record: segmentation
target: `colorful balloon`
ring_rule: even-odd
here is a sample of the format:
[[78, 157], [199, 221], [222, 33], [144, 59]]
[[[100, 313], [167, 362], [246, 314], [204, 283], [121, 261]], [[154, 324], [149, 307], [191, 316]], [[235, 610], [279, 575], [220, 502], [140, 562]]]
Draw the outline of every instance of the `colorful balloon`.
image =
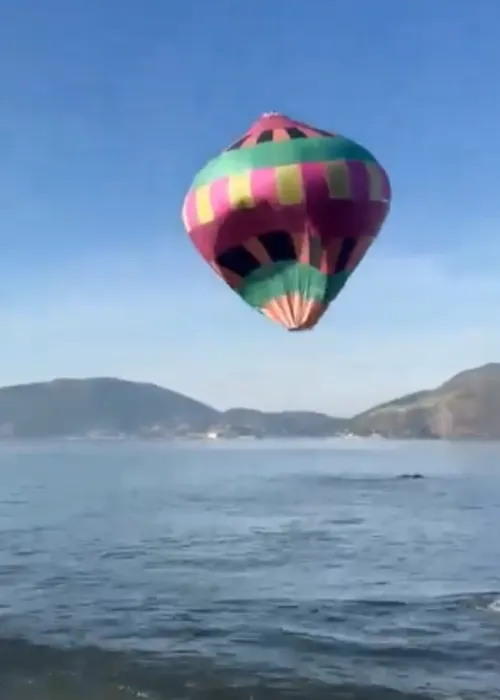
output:
[[372, 155], [360, 145], [339, 135], [318, 129], [275, 113], [263, 115], [241, 138], [212, 160], [197, 174], [184, 202], [182, 215], [185, 227], [195, 247], [221, 278], [248, 304], [289, 330], [297, 331], [313, 328], [340, 292], [376, 237], [389, 211], [391, 194], [388, 176]]

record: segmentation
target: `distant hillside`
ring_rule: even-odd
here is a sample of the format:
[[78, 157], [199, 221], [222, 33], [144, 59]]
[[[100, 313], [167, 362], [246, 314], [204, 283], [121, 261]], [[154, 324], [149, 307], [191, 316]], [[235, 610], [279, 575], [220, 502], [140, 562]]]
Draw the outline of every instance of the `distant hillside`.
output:
[[335, 418], [324, 414], [304, 411], [264, 412], [242, 408], [220, 412], [212, 407], [176, 392], [155, 385], [110, 378], [77, 379], [60, 379], [49, 382], [0, 388], [0, 438], [28, 439], [85, 437], [93, 438], [140, 437], [197, 437], [211, 432], [223, 437], [327, 437], [349, 432], [362, 436], [376, 433], [388, 438], [453, 438], [500, 439], [500, 362], [462, 372], [435, 389], [417, 392], [377, 406], [350, 419]]
[[376, 432], [388, 437], [401, 438], [449, 438], [500, 439], [500, 363], [494, 363], [462, 372], [435, 389], [415, 393], [377, 406], [353, 418], [350, 424], [353, 431], [360, 434], [369, 434]]
[[325, 415], [313, 413], [277, 413], [269, 414], [243, 409], [237, 409], [222, 413], [207, 405], [170, 390], [151, 384], [138, 383], [111, 378], [94, 378], [84, 380], [60, 379], [45, 383], [38, 383], [0, 388], [0, 438], [113, 437], [123, 436], [140, 437], [167, 437], [205, 434], [214, 430], [225, 436], [254, 435], [258, 437], [305, 435], [310, 436], [333, 435], [343, 422]]
[[218, 418], [218, 412], [213, 408], [175, 392], [150, 384], [137, 383], [110, 378], [97, 378], [84, 380], [60, 379], [50, 382], [13, 386], [0, 389], [0, 436], [26, 438], [63, 437], [87, 435], [148, 434], [164, 430], [170, 433], [187, 429], [198, 431], [207, 430]]
[[277, 437], [292, 436], [317, 437], [333, 435], [348, 428], [349, 419], [335, 418], [321, 413], [301, 411], [288, 411], [268, 413], [255, 410], [240, 408], [233, 408], [222, 414], [218, 426], [224, 433], [225, 428], [243, 434], [251, 434], [264, 437], [270, 435]]

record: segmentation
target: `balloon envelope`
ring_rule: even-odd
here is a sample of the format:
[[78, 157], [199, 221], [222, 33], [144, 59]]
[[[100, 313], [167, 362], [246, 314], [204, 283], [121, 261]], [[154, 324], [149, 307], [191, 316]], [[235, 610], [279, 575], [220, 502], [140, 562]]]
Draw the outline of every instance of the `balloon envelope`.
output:
[[185, 227], [198, 252], [216, 272], [245, 302], [289, 330], [303, 330], [313, 328], [337, 296], [375, 239], [389, 211], [391, 194], [388, 176], [372, 154], [358, 144], [346, 138], [273, 113], [264, 115], [250, 127], [246, 134], [209, 163], [197, 174], [184, 202], [182, 215]]

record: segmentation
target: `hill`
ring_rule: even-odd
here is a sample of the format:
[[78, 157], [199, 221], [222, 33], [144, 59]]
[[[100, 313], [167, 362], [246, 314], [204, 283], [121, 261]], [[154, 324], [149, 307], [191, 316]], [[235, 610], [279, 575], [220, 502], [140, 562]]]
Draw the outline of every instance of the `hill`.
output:
[[223, 413], [216, 428], [222, 432], [236, 432], [241, 435], [250, 434], [261, 437], [269, 436], [280, 437], [294, 436], [299, 437], [321, 437], [334, 435], [348, 428], [350, 420], [341, 418], [335, 418], [321, 413], [301, 411], [265, 412], [242, 408], [234, 408]]
[[500, 439], [500, 363], [493, 363], [462, 372], [435, 389], [417, 392], [377, 406], [353, 418], [349, 426], [353, 432], [363, 435], [375, 432], [387, 437], [401, 438], [490, 439]]
[[175, 392], [150, 384], [138, 383], [111, 378], [98, 378], [84, 380], [60, 379], [45, 383], [37, 383], [0, 388], [0, 435], [4, 437], [35, 438], [92, 435], [140, 434], [153, 432], [164, 427], [170, 431], [186, 426], [194, 430], [205, 430], [217, 420], [218, 412], [211, 407]]
[[345, 421], [314, 413], [276, 413], [270, 414], [242, 409], [220, 412], [212, 407], [173, 391], [151, 384], [139, 383], [110, 378], [66, 379], [0, 388], [0, 438], [32, 439], [37, 438], [80, 437], [100, 438], [113, 437], [155, 437], [194, 436], [214, 431], [226, 436], [254, 435], [259, 437], [303, 435], [318, 436], [333, 435]]
[[389, 438], [500, 439], [500, 362], [462, 372], [435, 389], [421, 391], [378, 405], [350, 419], [335, 418], [321, 413], [302, 411], [288, 411], [269, 413], [243, 408], [236, 408], [223, 412], [187, 396], [152, 384], [140, 383], [111, 378], [65, 379], [0, 388], [0, 438], [27, 439], [85, 437], [90, 438], [204, 436], [211, 432], [224, 437], [327, 437], [349, 432], [362, 436], [376, 433]]

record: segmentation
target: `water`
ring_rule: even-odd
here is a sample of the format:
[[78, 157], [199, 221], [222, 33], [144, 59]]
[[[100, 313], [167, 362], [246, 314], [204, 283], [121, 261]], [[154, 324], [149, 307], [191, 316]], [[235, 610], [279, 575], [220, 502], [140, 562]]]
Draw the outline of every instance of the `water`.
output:
[[[0, 453], [0, 696], [6, 700], [235, 699], [401, 700], [427, 698], [500, 699], [500, 445], [342, 441], [329, 443], [210, 445], [73, 444], [36, 446], [2, 446]], [[401, 472], [422, 472], [424, 480], [398, 480]]]

